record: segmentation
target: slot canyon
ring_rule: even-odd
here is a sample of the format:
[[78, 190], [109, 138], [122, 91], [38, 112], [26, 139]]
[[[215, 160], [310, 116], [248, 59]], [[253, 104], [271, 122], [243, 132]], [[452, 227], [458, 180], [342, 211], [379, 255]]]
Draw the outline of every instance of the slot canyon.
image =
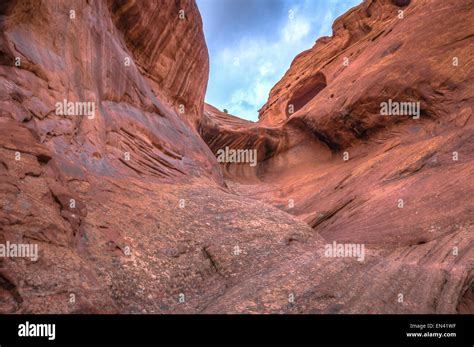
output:
[[[0, 313], [474, 313], [474, 4], [472, 0], [366, 0], [334, 21], [332, 36], [318, 38], [313, 47], [297, 55], [280, 81], [272, 88], [256, 122], [247, 121], [204, 102], [209, 74], [209, 59], [200, 12], [194, 0], [158, 1], [120, 0], [2, 0], [0, 10], [0, 243], [38, 244], [38, 260], [0, 257]], [[420, 102], [420, 117], [380, 115], [380, 103], [391, 100]], [[95, 117], [56, 115], [56, 103], [64, 100], [94, 102]], [[257, 164], [217, 162], [216, 153], [224, 148], [256, 150]], [[325, 248], [332, 243], [364, 245], [365, 259], [326, 256]]]

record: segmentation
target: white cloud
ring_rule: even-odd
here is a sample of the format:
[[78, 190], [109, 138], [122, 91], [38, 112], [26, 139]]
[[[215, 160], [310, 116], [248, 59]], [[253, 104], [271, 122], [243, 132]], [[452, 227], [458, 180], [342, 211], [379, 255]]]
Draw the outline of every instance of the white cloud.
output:
[[288, 18], [287, 22], [282, 31], [282, 38], [284, 42], [290, 42], [299, 41], [308, 35], [311, 29], [310, 20], [304, 17], [299, 14], [297, 9], [292, 9], [294, 15]]
[[[249, 119], [256, 120], [258, 116], [257, 111], [267, 101], [270, 90], [282, 76], [297, 53], [310, 47], [313, 43], [313, 38], [304, 41], [310, 30], [309, 23], [305, 20], [300, 20], [294, 19], [289, 21], [281, 32], [278, 40], [274, 42], [269, 42], [258, 38], [254, 39], [247, 37], [241, 39], [238, 46], [222, 50], [215, 64], [221, 67], [220, 74], [225, 74], [228, 83], [234, 84], [235, 88], [230, 93], [228, 99], [224, 101], [222, 108], [228, 109], [230, 113]], [[238, 61], [238, 65], [233, 64]]]
[[266, 62], [262, 64], [259, 69], [260, 76], [264, 77], [270, 74], [273, 74], [275, 71], [271, 62]]

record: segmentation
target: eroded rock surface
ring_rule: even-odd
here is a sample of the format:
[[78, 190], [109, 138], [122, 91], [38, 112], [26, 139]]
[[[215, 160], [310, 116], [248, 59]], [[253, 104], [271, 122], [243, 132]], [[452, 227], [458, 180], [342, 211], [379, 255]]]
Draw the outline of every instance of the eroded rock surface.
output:
[[[472, 1], [368, 1], [335, 21], [333, 37], [320, 39], [314, 48], [299, 55], [283, 79], [274, 88], [257, 124], [224, 114], [204, 102], [208, 70], [208, 57], [199, 13], [194, 1], [6, 1], [0, 7], [0, 244], [37, 244], [39, 258], [0, 257], [0, 313], [194, 313], [198, 312], [437, 313], [473, 312], [473, 136]], [[378, 105], [387, 98], [422, 100], [421, 119], [380, 117]], [[216, 162], [215, 151], [225, 147], [258, 150], [257, 166]], [[325, 247], [333, 241], [365, 244], [364, 259], [326, 257]], [[58, 115], [57, 102], [94, 102], [95, 112], [90, 115]], [[404, 19], [397, 18], [399, 8], [405, 11]], [[452, 57], [459, 57], [459, 66], [453, 66]], [[287, 103], [294, 104], [294, 112], [288, 112]], [[343, 66], [343, 57], [349, 57], [349, 66]], [[401, 198], [405, 207], [396, 207]]]

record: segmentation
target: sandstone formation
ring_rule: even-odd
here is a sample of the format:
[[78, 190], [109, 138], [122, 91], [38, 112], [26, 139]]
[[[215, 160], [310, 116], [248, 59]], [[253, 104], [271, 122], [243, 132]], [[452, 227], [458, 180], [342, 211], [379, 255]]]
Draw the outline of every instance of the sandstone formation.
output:
[[[0, 244], [38, 244], [39, 254], [37, 261], [19, 257], [0, 257], [0, 313], [271, 313], [474, 313], [473, 136], [473, 84], [474, 6], [472, 1], [366, 1], [335, 21], [333, 37], [319, 39], [313, 48], [297, 56], [285, 76], [272, 90], [257, 124], [245, 121], [204, 104], [209, 64], [200, 15], [194, 1], [141, 1], [135, 0], [65, 1], [6, 0], [0, 6]], [[380, 116], [379, 105], [387, 99], [421, 101], [421, 118]], [[214, 153], [225, 147], [257, 150], [258, 165], [218, 163]], [[326, 257], [325, 246], [332, 242], [365, 244], [365, 259]], [[57, 113], [57, 102], [93, 102], [95, 112], [88, 115], [62, 115]]]
[[[368, 248], [386, 253], [377, 255], [385, 269], [375, 276], [376, 267], [365, 270], [375, 282], [386, 281], [380, 294], [388, 302], [406, 285], [418, 292], [418, 300], [437, 292], [431, 299], [434, 304], [416, 309], [394, 309], [395, 312], [439, 312], [442, 296], [449, 292], [457, 292], [443, 312], [472, 311], [474, 246], [473, 153], [474, 62], [472, 56], [474, 46], [473, 1], [367, 1], [335, 20], [332, 37], [319, 38], [314, 47], [298, 55], [285, 75], [270, 92], [269, 101], [261, 108], [259, 123], [238, 123], [208, 106], [204, 111], [206, 127], [200, 131], [213, 152], [224, 147], [258, 149], [259, 164], [254, 168], [226, 163], [222, 168], [230, 188], [236, 193], [269, 203], [305, 221], [328, 242], [363, 243]], [[420, 116], [381, 116], [381, 103], [389, 101], [420, 101]], [[384, 312], [383, 308], [356, 308], [343, 305], [342, 311], [359, 312], [369, 310]], [[365, 284], [356, 296], [374, 294], [373, 283]], [[453, 250], [462, 250], [462, 256], [453, 256]], [[328, 292], [337, 285], [330, 281]]]

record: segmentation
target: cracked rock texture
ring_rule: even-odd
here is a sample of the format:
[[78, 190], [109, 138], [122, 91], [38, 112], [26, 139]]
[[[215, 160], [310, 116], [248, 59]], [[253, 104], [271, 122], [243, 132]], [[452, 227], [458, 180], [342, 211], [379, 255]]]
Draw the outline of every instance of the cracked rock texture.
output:
[[[0, 257], [0, 313], [473, 313], [474, 195], [473, 79], [474, 5], [471, 0], [443, 1], [367, 1], [335, 20], [333, 37], [319, 39], [313, 48], [297, 56], [285, 76], [273, 89], [257, 123], [247, 122], [204, 104], [209, 64], [200, 15], [194, 1], [104, 1], [6, 0], [0, 6], [0, 243], [38, 244], [39, 260]], [[389, 98], [400, 101], [421, 101], [421, 118], [380, 116], [379, 104]], [[216, 162], [215, 152], [224, 147], [258, 150], [258, 166]], [[325, 257], [325, 246], [331, 242], [364, 244], [364, 260]], [[57, 115], [55, 104], [64, 101], [96, 103], [94, 117]], [[403, 9], [404, 19], [396, 16]]]

